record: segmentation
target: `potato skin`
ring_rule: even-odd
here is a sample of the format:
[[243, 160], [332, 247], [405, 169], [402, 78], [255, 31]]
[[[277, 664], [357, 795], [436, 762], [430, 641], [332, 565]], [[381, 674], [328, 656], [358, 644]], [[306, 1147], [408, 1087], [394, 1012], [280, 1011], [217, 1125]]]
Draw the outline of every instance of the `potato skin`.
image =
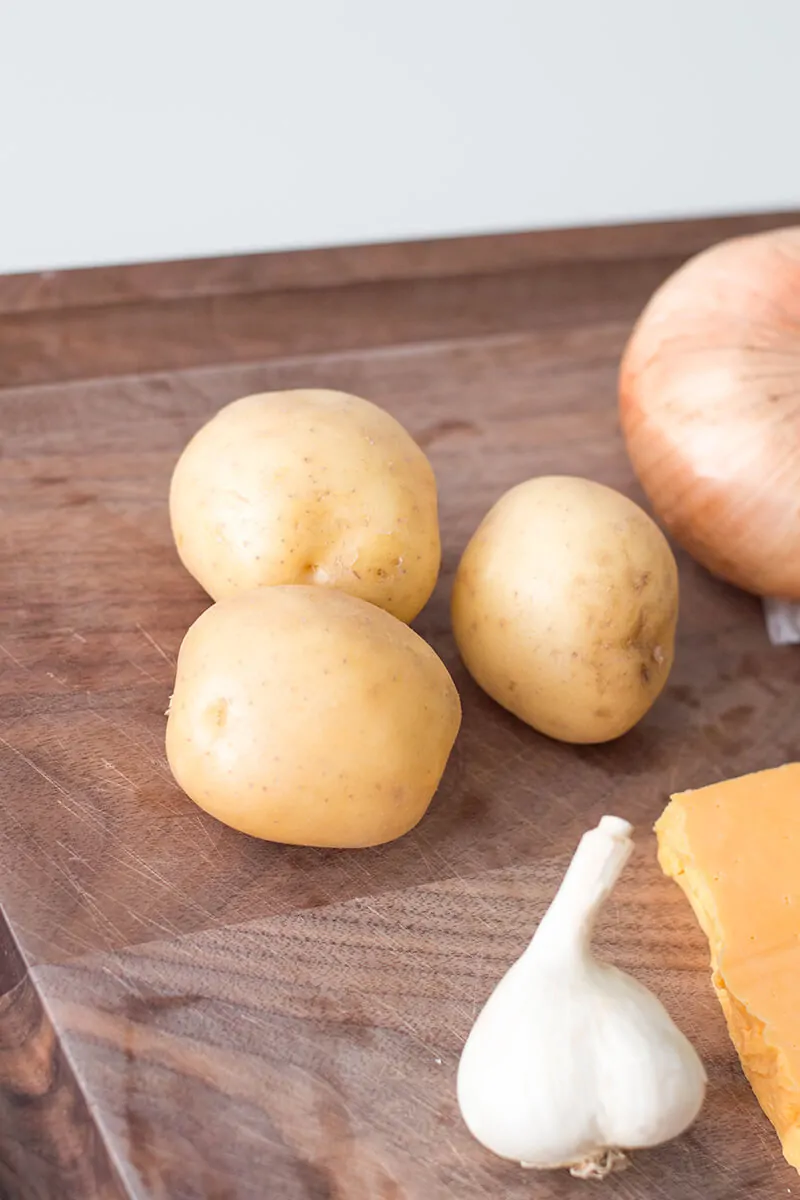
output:
[[614, 490], [588, 480], [571, 477], [539, 477], [515, 486], [494, 505], [470, 541], [458, 567], [452, 598], [452, 624], [463, 661], [478, 684], [500, 704], [542, 733], [571, 743], [597, 743], [616, 738], [634, 726], [649, 709], [665, 685], [673, 660], [678, 607], [678, 574], [674, 557], [662, 532], [635, 503]]
[[233, 828], [270, 841], [325, 847], [363, 847], [387, 842], [409, 831], [423, 816], [437, 788], [460, 725], [460, 700], [447, 669], [431, 647], [407, 626], [379, 608], [341, 592], [304, 585], [276, 586], [222, 600], [205, 611], [189, 629], [180, 648], [166, 734], [167, 757], [176, 781], [199, 806]]
[[182, 563], [215, 600], [257, 587], [291, 583], [316, 584], [340, 589], [374, 603], [408, 623], [425, 605], [436, 583], [441, 557], [435, 477], [426, 455], [390, 413], [359, 397], [328, 390], [298, 390], [250, 395], [225, 406], [190, 439], [173, 472], [169, 499], [172, 530]]

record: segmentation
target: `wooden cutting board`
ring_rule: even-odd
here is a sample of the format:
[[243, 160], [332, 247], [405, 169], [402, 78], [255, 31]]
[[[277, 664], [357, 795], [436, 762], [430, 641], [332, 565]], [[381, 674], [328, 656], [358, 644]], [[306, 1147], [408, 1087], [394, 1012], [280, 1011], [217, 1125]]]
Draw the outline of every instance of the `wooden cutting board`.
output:
[[[798, 757], [799, 652], [768, 647], [758, 602], [715, 581], [681, 555], [682, 610], [676, 666], [664, 697], [636, 730], [613, 745], [573, 749], [541, 738], [483, 696], [459, 665], [448, 623], [448, 593], [461, 549], [487, 508], [507, 487], [537, 472], [583, 473], [640, 499], [617, 432], [615, 369], [630, 324], [654, 286], [689, 253], [729, 233], [787, 222], [786, 216], [270, 256], [0, 280], [0, 751], [0, 900], [4, 914], [0, 1010], [0, 1154], [5, 1197], [410, 1200], [579, 1197], [594, 1189], [563, 1174], [531, 1174], [492, 1158], [465, 1133], [453, 1095], [457, 1058], [474, 1016], [541, 916], [581, 832], [609, 811], [637, 825], [637, 851], [599, 931], [599, 949], [655, 990], [700, 1051], [711, 1077], [707, 1103], [695, 1128], [675, 1143], [640, 1156], [604, 1190], [626, 1200], [772, 1200], [800, 1189], [742, 1075], [709, 984], [706, 945], [678, 889], [659, 874], [651, 828], [669, 793]], [[171, 466], [188, 436], [221, 404], [252, 391], [305, 386], [335, 387], [367, 396], [395, 414], [430, 453], [439, 481], [445, 565], [434, 598], [415, 625], [449, 665], [463, 698], [464, 725], [440, 791], [422, 825], [394, 845], [351, 853], [288, 848], [251, 841], [204, 816], [172, 784], [163, 752], [164, 715], [181, 635], [209, 601], [180, 567], [170, 542], [165, 501]]]

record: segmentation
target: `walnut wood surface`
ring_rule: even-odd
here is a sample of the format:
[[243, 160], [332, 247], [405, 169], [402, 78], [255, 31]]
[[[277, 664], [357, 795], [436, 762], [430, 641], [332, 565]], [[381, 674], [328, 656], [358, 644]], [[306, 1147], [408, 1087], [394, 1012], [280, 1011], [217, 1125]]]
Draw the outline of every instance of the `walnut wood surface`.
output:
[[333, 286], [363, 282], [483, 274], [555, 262], [595, 260], [604, 261], [641, 256], [690, 255], [718, 240], [794, 223], [796, 212], [689, 219], [670, 223], [644, 222], [595, 228], [578, 228], [353, 246], [152, 263], [29, 273], [0, 276], [0, 313], [25, 312], [192, 297]]
[[[654, 227], [625, 253], [601, 254], [619, 235], [601, 231], [570, 256], [562, 233], [517, 264], [493, 261], [488, 238], [413, 251], [404, 268], [402, 248], [352, 251], [337, 278], [334, 256], [312, 270], [301, 254], [293, 287], [289, 258], [216, 268], [225, 288], [192, 291], [190, 264], [131, 269], [103, 279], [14, 286], [26, 300], [0, 320], [0, 512], [0, 899], [6, 922], [0, 947], [0, 1188], [11, 1197], [320, 1198], [573, 1197], [593, 1187], [560, 1175], [532, 1175], [495, 1161], [471, 1140], [458, 1119], [453, 1088], [458, 1052], [479, 1004], [525, 943], [583, 829], [610, 810], [637, 824], [638, 851], [601, 929], [601, 948], [656, 989], [699, 1047], [712, 1078], [707, 1106], [690, 1135], [637, 1160], [605, 1188], [620, 1198], [771, 1200], [800, 1186], [744, 1081], [709, 985], [705, 944], [681, 895], [658, 871], [650, 829], [669, 792], [797, 757], [798, 653], [768, 647], [758, 602], [713, 580], [681, 555], [682, 611], [677, 662], [667, 692], [638, 729], [612, 746], [575, 749], [542, 739], [481, 695], [457, 662], [446, 605], [459, 552], [487, 507], [506, 487], [534, 473], [583, 473], [638, 495], [617, 431], [614, 374], [624, 339], [648, 293], [702, 237], [696, 224]], [[163, 753], [164, 715], [179, 639], [208, 601], [180, 567], [170, 545], [165, 498], [170, 469], [187, 436], [219, 405], [251, 390], [326, 385], [361, 393], [392, 410], [428, 450], [439, 478], [445, 560], [440, 586], [416, 625], [449, 664], [463, 697], [465, 723], [440, 792], [420, 827], [394, 845], [357, 853], [268, 846], [236, 834], [199, 812], [172, 784]]]

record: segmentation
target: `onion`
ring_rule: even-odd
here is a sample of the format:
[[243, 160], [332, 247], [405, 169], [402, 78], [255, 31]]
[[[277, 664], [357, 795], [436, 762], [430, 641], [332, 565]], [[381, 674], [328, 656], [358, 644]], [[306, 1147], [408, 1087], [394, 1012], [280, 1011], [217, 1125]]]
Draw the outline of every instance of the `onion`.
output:
[[800, 226], [722, 243], [690, 260], [659, 288], [637, 322], [623, 356], [620, 375], [620, 420], [631, 461], [655, 512], [678, 542], [714, 573], [756, 594], [800, 601]]

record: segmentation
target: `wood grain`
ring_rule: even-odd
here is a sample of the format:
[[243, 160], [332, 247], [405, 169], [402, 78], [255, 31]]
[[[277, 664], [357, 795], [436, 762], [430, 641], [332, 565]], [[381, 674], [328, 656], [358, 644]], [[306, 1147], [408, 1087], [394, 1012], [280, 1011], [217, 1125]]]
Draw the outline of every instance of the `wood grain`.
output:
[[[712, 1076], [707, 1109], [690, 1136], [636, 1161], [613, 1185], [615, 1197], [772, 1199], [797, 1185], [740, 1072], [707, 981], [706, 950], [681, 894], [657, 871], [650, 828], [668, 793], [799, 756], [795, 707], [800, 661], [792, 649], [769, 648], [757, 602], [718, 583], [681, 555], [682, 608], [677, 663], [667, 692], [639, 728], [614, 745], [574, 749], [541, 739], [482, 695], [460, 667], [448, 626], [448, 594], [460, 550], [490, 503], [513, 482], [546, 471], [584, 473], [639, 497], [616, 430], [615, 379], [620, 349], [646, 293], [681, 259], [689, 234], [664, 225], [632, 255], [612, 261], [550, 261], [476, 272], [466, 243], [463, 270], [375, 279], [288, 283], [250, 295], [181, 297], [181, 270], [134, 304], [22, 306], [0, 321], [5, 389], [0, 392], [0, 902], [7, 921], [5, 998], [0, 1003], [0, 1178], [9, 1196], [297, 1198], [570, 1197], [587, 1187], [560, 1175], [530, 1176], [495, 1161], [467, 1137], [454, 1106], [453, 1071], [473, 1013], [531, 932], [581, 831], [606, 810], [627, 816], [638, 828], [639, 850], [601, 934], [602, 948], [658, 991], [702, 1052]], [[364, 394], [395, 413], [428, 450], [439, 478], [445, 556], [441, 581], [416, 626], [451, 667], [463, 699], [465, 723], [439, 794], [419, 829], [391, 846], [353, 853], [278, 847], [239, 836], [199, 812], [172, 784], [163, 753], [164, 714], [180, 637], [208, 601], [179, 566], [170, 542], [164, 498], [173, 461], [190, 433], [221, 404], [248, 391], [326, 385]]]
[[97, 1124], [90, 1115], [85, 1098], [65, 1054], [64, 1045], [42, 1003], [39, 992], [27, 971], [5, 923], [0, 926], [0, 959], [2, 966], [0, 1001], [0, 1195], [25, 1200], [44, 1197], [97, 1197], [101, 1200], [122, 1200], [128, 1194], [121, 1184]]
[[[535, 865], [499, 870], [264, 921], [173, 939], [36, 971], [87, 1091], [100, 1102], [115, 1154], [132, 1165], [149, 1195], [171, 1199], [230, 1194], [260, 1200], [268, 1176], [271, 1196], [297, 1200], [313, 1197], [441, 1197], [556, 1200], [581, 1194], [580, 1185], [563, 1172], [532, 1175], [491, 1158], [465, 1131], [455, 1101], [455, 1073], [461, 1048], [476, 1013], [499, 977], [522, 951], [566, 867], [567, 857], [541, 854]], [[671, 1146], [637, 1156], [628, 1173], [613, 1184], [617, 1197], [673, 1195], [684, 1200], [727, 1200], [732, 1195], [779, 1195], [796, 1177], [771, 1145], [772, 1135], [732, 1057], [724, 1022], [709, 984], [705, 940], [685, 922], [685, 900], [657, 876], [652, 835], [645, 835], [597, 939], [600, 950], [658, 990], [665, 1004], [694, 1040], [710, 1072], [710, 1093], [700, 1120], [686, 1137]], [[720, 1145], [739, 1147], [732, 1160], [720, 1165]], [[211, 1145], [195, 1136], [202, 1128], [216, 1131]], [[242, 1157], [252, 1166], [248, 1176], [237, 1178]], [[188, 1082], [193, 1091], [190, 1111], [183, 1102]]]
[[261, 292], [337, 286], [364, 282], [472, 275], [524, 269], [546, 263], [595, 260], [605, 261], [665, 254], [686, 257], [722, 239], [793, 223], [797, 212], [772, 213], [693, 218], [674, 223], [654, 222], [365, 245], [90, 268], [0, 276], [0, 313], [23, 312]]
[[129, 304], [8, 315], [0, 323], [0, 386], [50, 383], [65, 380], [247, 361], [302, 359], [328, 355], [498, 336], [535, 329], [567, 327], [602, 309], [606, 320], [627, 319], [633, 303], [638, 307], [678, 260], [672, 257], [625, 260], [613, 271], [597, 261], [544, 264], [540, 268], [457, 278], [401, 279], [319, 288], [191, 297], [179, 302], [158, 300]]

